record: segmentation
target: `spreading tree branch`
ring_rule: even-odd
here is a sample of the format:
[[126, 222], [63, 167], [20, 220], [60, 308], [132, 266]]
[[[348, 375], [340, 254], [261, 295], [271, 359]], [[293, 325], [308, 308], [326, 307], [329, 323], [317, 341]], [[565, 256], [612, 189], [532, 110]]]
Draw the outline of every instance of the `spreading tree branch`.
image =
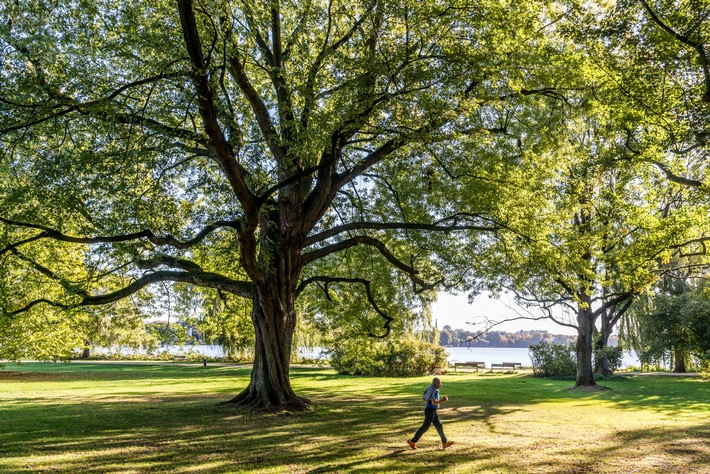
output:
[[650, 161], [664, 173], [669, 181], [686, 186], [690, 186], [700, 188], [704, 187], [706, 185], [701, 181], [692, 179], [676, 175], [666, 166], [664, 164], [654, 160]]
[[[373, 247], [379, 251], [382, 256], [394, 266], [407, 274], [415, 285], [415, 290], [418, 293], [424, 290], [430, 290], [435, 288], [437, 284], [441, 283], [443, 279], [433, 283], [428, 283], [417, 276], [419, 272], [411, 266], [406, 264], [395, 257], [389, 250], [384, 243], [374, 238], [366, 236], [356, 236], [351, 238], [304, 254], [302, 261], [304, 266], [328, 255], [348, 249], [361, 244], [367, 245]], [[418, 285], [422, 288], [417, 290], [416, 285]]]
[[657, 24], [660, 28], [682, 44], [691, 48], [695, 51], [701, 64], [704, 76], [705, 90], [702, 98], [703, 102], [710, 102], [710, 64], [703, 44], [698, 42], [692, 41], [685, 35], [681, 35], [675, 31], [662, 20], [658, 16], [655, 12], [649, 5], [646, 0], [641, 0], [641, 3], [651, 18], [653, 22]]
[[603, 313], [605, 311], [627, 301], [637, 294], [633, 291], [627, 291], [618, 294], [610, 299], [606, 299], [598, 309], [593, 312], [593, 316], [596, 317]]
[[215, 230], [224, 227], [230, 227], [239, 231], [241, 227], [238, 221], [218, 221], [207, 226], [191, 239], [186, 241], [181, 241], [170, 235], [158, 237], [150, 230], [144, 230], [140, 232], [120, 235], [88, 237], [81, 237], [71, 236], [45, 226], [17, 221], [0, 217], [0, 221], [8, 225], [40, 230], [42, 232], [35, 236], [8, 245], [0, 251], [0, 255], [20, 246], [40, 239], [47, 238], [69, 243], [88, 244], [109, 243], [128, 242], [141, 239], [146, 239], [157, 246], [171, 246], [178, 249], [188, 249], [200, 243], [207, 236]]
[[384, 327], [385, 333], [382, 335], [377, 335], [369, 333], [370, 336], [376, 338], [386, 338], [390, 332], [390, 325], [393, 319], [380, 309], [373, 297], [370, 285], [372, 284], [369, 280], [358, 278], [331, 277], [323, 276], [315, 276], [302, 281], [297, 289], [296, 294], [298, 295], [309, 285], [316, 282], [321, 282], [326, 284], [325, 290], [327, 295], [327, 284], [340, 282], [345, 283], [362, 284], [365, 288], [368, 301], [373, 308], [385, 321]]
[[609, 331], [616, 325], [624, 314], [630, 309], [634, 299], [631, 297], [624, 301], [623, 302], [623, 306], [618, 311], [616, 303], [612, 309], [611, 307], [613, 316], [609, 318], [606, 324]]
[[210, 84], [209, 75], [203, 55], [201, 42], [192, 5], [192, 0], [179, 0], [178, 5], [185, 45], [193, 67], [193, 82], [197, 91], [200, 114], [202, 118], [205, 132], [210, 139], [211, 145], [220, 164], [237, 197], [242, 205], [246, 216], [255, 216], [256, 209], [254, 199], [245, 179], [247, 172], [239, 164], [236, 159], [236, 154], [240, 151], [233, 149], [224, 136], [218, 120], [219, 113], [216, 105], [214, 92]]
[[339, 39], [332, 44], [328, 45], [330, 34], [332, 18], [331, 17], [331, 6], [329, 3], [328, 16], [328, 27], [323, 46], [309, 69], [305, 90], [305, 100], [300, 120], [303, 131], [307, 130], [312, 111], [314, 109], [316, 97], [315, 90], [316, 77], [326, 58], [332, 55], [343, 45], [349, 42], [352, 37], [368, 16], [364, 14], [355, 21], [351, 28]]
[[44, 266], [21, 253], [15, 249], [11, 249], [11, 253], [27, 263], [37, 271], [50, 279], [55, 281], [70, 294], [74, 294], [79, 295], [85, 298], [90, 296], [84, 289], [77, 285], [73, 284]]
[[[574, 310], [576, 309], [569, 304], [570, 298], [567, 297], [555, 299], [556, 300], [537, 298], [539, 297], [531, 298], [527, 297], [516, 290], [512, 288], [505, 288], [514, 293], [516, 299], [528, 305], [537, 307], [538, 308], [545, 313], [544, 319], [548, 319], [561, 326], [579, 329], [576, 325], [564, 322], [555, 317], [552, 312], [552, 309], [561, 305], [570, 310]], [[520, 319], [533, 319], [536, 318], [532, 316], [529, 318], [524, 316]]]
[[454, 231], [464, 230], [487, 231], [495, 231], [501, 228], [496, 223], [491, 226], [460, 224], [455, 216], [450, 218], [444, 219], [438, 222], [444, 222], [448, 220], [453, 220], [453, 224], [447, 225], [418, 223], [374, 222], [353, 222], [337, 226], [309, 237], [305, 242], [306, 246], [320, 242], [345, 232], [368, 229], [373, 230], [416, 230], [442, 232], [446, 233]]
[[99, 306], [115, 302], [125, 298], [152, 284], [162, 282], [175, 282], [188, 283], [202, 287], [220, 290], [245, 298], [251, 298], [253, 293], [253, 286], [252, 282], [234, 280], [218, 274], [209, 272], [191, 272], [159, 271], [145, 274], [122, 289], [102, 295], [92, 295], [84, 294], [79, 302], [72, 304], [64, 304], [44, 298], [37, 299], [14, 311], [5, 313], [6, 316], [16, 315], [27, 311], [38, 304], [44, 303], [64, 309], [70, 309], [87, 306]]
[[181, 269], [185, 271], [198, 272], [203, 272], [202, 268], [197, 264], [188, 260], [166, 255], [157, 255], [149, 259], [145, 259], [137, 260], [134, 262], [138, 268], [145, 270], [151, 270], [163, 266]]

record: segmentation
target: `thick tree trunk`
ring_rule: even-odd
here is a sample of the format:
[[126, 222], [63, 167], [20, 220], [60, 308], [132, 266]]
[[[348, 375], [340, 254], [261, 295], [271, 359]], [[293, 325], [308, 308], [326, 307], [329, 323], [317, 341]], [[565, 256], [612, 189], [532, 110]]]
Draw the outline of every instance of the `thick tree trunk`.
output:
[[254, 409], [271, 411], [286, 410], [303, 410], [308, 406], [309, 400], [296, 395], [291, 388], [289, 376], [290, 359], [296, 314], [293, 309], [286, 312], [278, 311], [278, 305], [273, 301], [263, 301], [263, 298], [256, 297], [253, 302], [252, 317], [256, 333], [256, 338], [254, 360], [250, 382], [247, 388], [228, 402]]
[[296, 395], [290, 385], [289, 370], [293, 339], [297, 317], [295, 308], [296, 292], [300, 269], [300, 247], [293, 243], [294, 239], [285, 236], [292, 235], [288, 225], [281, 224], [282, 213], [272, 210], [261, 214], [260, 222], [258, 265], [261, 274], [252, 299], [252, 320], [255, 330], [255, 350], [253, 367], [249, 386], [229, 402], [254, 409], [274, 411], [283, 410], [304, 410], [310, 401]]
[[681, 347], [673, 347], [674, 363], [674, 368], [673, 373], [687, 373], [685, 362], [685, 350]]
[[578, 335], [576, 347], [577, 363], [577, 374], [575, 387], [595, 387], [596, 383], [593, 376], [593, 340], [594, 318], [590, 307], [578, 308]]

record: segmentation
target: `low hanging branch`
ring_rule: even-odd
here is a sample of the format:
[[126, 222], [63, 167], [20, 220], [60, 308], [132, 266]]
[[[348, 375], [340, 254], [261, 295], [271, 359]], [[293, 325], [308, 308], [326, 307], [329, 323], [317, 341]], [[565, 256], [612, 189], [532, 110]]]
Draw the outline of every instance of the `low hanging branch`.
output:
[[220, 290], [245, 298], [251, 298], [254, 286], [251, 282], [234, 280], [219, 274], [208, 272], [192, 272], [158, 271], [145, 274], [122, 289], [102, 295], [90, 295], [84, 291], [79, 294], [80, 300], [73, 304], [64, 304], [44, 298], [35, 300], [18, 309], [4, 314], [8, 316], [16, 315], [27, 311], [38, 304], [43, 303], [64, 309], [71, 309], [86, 306], [97, 306], [112, 303], [127, 297], [152, 284], [162, 282], [170, 282], [189, 283], [198, 286]]
[[239, 231], [241, 227], [239, 221], [218, 221], [205, 227], [192, 239], [185, 241], [181, 241], [170, 235], [158, 237], [150, 230], [144, 230], [140, 232], [120, 235], [88, 237], [82, 237], [70, 236], [54, 229], [44, 226], [16, 221], [0, 217], [0, 221], [8, 225], [33, 229], [42, 230], [40, 234], [8, 245], [0, 251], [0, 255], [20, 246], [37, 240], [46, 238], [69, 243], [87, 244], [110, 243], [128, 242], [141, 239], [146, 239], [157, 246], [169, 246], [179, 249], [188, 249], [198, 244], [211, 233], [219, 228], [228, 227]]
[[21, 253], [18, 248], [26, 244], [42, 239], [51, 239], [63, 242], [85, 244], [130, 242], [141, 239], [146, 239], [158, 246], [166, 245], [179, 249], [188, 249], [201, 242], [205, 237], [218, 228], [228, 227], [240, 230], [238, 221], [218, 221], [205, 227], [194, 237], [187, 241], [181, 241], [170, 235], [159, 237], [149, 230], [136, 233], [110, 236], [88, 237], [71, 236], [45, 226], [26, 223], [0, 217], [0, 222], [8, 225], [40, 230], [38, 235], [10, 244], [0, 251], [0, 256], [9, 253], [24, 261], [41, 274], [57, 283], [70, 295], [79, 298], [78, 302], [70, 304], [62, 303], [44, 298], [37, 299], [16, 310], [6, 313], [6, 315], [14, 315], [22, 313], [41, 303], [64, 309], [69, 309], [84, 306], [93, 306], [111, 303], [127, 297], [149, 285], [166, 281], [188, 283], [203, 287], [217, 289], [250, 299], [253, 292], [253, 282], [235, 280], [219, 274], [203, 271], [199, 265], [188, 260], [168, 255], [157, 255], [150, 259], [136, 260], [132, 263], [142, 270], [153, 270], [161, 266], [176, 268], [184, 271], [150, 271], [134, 281], [123, 289], [103, 295], [92, 295], [79, 285], [69, 282], [51, 270]]
[[383, 328], [386, 332], [382, 335], [378, 335], [371, 333], [367, 333], [371, 337], [383, 339], [387, 337], [391, 330], [390, 325], [393, 320], [393, 318], [389, 316], [379, 308], [372, 294], [370, 281], [366, 279], [358, 278], [332, 277], [322, 276], [315, 276], [302, 281], [297, 288], [296, 294], [298, 295], [309, 285], [316, 282], [325, 283], [327, 287], [323, 290], [327, 293], [329, 283], [343, 283], [362, 284], [365, 288], [368, 301], [372, 307], [385, 321]]
[[29, 265], [37, 271], [47, 277], [57, 282], [70, 294], [76, 294], [84, 298], [86, 298], [90, 296], [84, 289], [70, 282], [53, 272], [48, 268], [29, 258], [13, 248], [11, 248], [10, 252]]

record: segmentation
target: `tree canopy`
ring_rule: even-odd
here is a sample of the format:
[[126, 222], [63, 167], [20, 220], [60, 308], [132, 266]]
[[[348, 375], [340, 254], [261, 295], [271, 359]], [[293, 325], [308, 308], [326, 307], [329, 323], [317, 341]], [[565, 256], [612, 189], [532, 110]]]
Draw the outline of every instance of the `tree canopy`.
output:
[[[647, 39], [658, 58], [667, 58], [666, 43], [654, 36], [659, 22], [643, 16], [663, 4], [621, 12], [599, 5], [548, 2], [322, 1], [115, 2], [91, 0], [64, 3], [20, 0], [0, 5], [0, 132], [2, 325], [15, 328], [32, 318], [43, 324], [53, 319], [79, 329], [84, 308], [111, 305], [130, 297], [147, 297], [156, 284], [189, 285], [248, 302], [256, 338], [251, 384], [232, 401], [249, 407], [302, 409], [308, 403], [290, 388], [288, 370], [300, 296], [315, 313], [343, 300], [370, 336], [386, 337], [397, 314], [406, 319], [414, 306], [427, 304], [436, 288], [478, 289], [485, 265], [476, 256], [505, 242], [511, 229], [527, 235], [528, 254], [517, 262], [561, 261], [555, 285], [565, 284], [581, 303], [593, 297], [594, 265], [606, 272], [621, 268], [603, 287], [625, 295], [649, 274], [648, 262], [659, 256], [656, 241], [676, 242], [686, 215], [680, 209], [658, 222], [655, 184], [641, 165], [650, 163], [675, 181], [681, 181], [674, 155], [696, 159], [702, 148], [693, 120], [680, 120], [682, 130], [664, 126], [681, 116], [689, 60], [670, 74], [681, 85], [659, 90], [650, 76], [625, 74], [649, 69], [637, 54]], [[604, 252], [608, 233], [615, 233], [614, 252]], [[704, 48], [693, 49], [703, 71]], [[545, 298], [558, 290], [540, 282]], [[633, 192], [625, 199], [615, 192], [620, 187]], [[689, 34], [681, 46], [701, 40]], [[542, 210], [550, 219], [529, 219]], [[515, 263], [504, 264], [516, 280]], [[590, 226], [592, 210], [600, 226]]]
[[[465, 270], [452, 259], [458, 244], [439, 236], [461, 233], [474, 246], [478, 232], [497, 228], [484, 214], [492, 194], [469, 173], [494, 151], [490, 135], [505, 133], [511, 116], [505, 104], [550, 94], [552, 76], [534, 71], [556, 47], [544, 30], [550, 16], [546, 3], [390, 2], [193, 2], [122, 3], [87, 1], [65, 4], [20, 1], [0, 6], [4, 68], [1, 73], [3, 270], [7, 276], [3, 300], [5, 321], [56, 310], [111, 304], [160, 282], [196, 285], [250, 299], [257, 341], [251, 385], [233, 401], [264, 408], [303, 407], [305, 402], [290, 390], [288, 364], [296, 319], [295, 300], [310, 285], [353, 285], [383, 319], [379, 336], [387, 333], [391, 316], [381, 309], [371, 279], [386, 262], [389, 281], [408, 277], [412, 295], [462, 281]], [[478, 204], [460, 212], [455, 203], [481, 187]], [[372, 259], [373, 266], [339, 265], [343, 256]], [[16, 291], [31, 279], [32, 292]], [[461, 172], [452, 168], [459, 162], [469, 163]]]

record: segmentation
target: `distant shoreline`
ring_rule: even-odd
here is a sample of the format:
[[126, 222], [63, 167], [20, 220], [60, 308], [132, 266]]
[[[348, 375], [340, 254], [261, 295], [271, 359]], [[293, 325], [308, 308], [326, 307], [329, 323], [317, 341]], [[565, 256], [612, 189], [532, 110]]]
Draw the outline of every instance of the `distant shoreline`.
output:
[[[503, 348], [528, 348], [533, 345], [543, 342], [565, 345], [574, 344], [577, 339], [577, 335], [567, 335], [553, 334], [544, 330], [521, 330], [516, 332], [502, 331], [491, 331], [483, 333], [462, 329], [453, 329], [446, 324], [439, 332], [439, 345], [443, 347], [480, 347]], [[611, 335], [609, 342], [610, 347], [618, 345], [618, 339], [617, 335]]]

